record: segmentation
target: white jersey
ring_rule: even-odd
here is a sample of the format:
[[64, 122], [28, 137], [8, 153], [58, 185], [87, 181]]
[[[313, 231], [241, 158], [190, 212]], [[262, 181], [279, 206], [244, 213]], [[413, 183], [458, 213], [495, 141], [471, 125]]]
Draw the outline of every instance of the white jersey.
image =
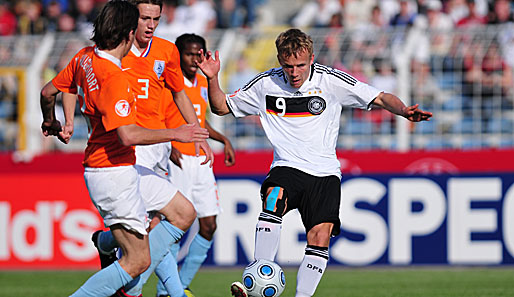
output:
[[259, 115], [264, 130], [274, 149], [274, 158], [271, 167], [280, 166], [286, 166], [298, 169], [314, 176], [322, 176], [335, 175], [341, 177], [340, 165], [335, 152], [339, 131], [341, 111], [343, 107], [370, 109], [370, 103], [378, 96], [381, 91], [358, 80], [346, 73], [314, 62], [310, 70], [310, 76], [299, 89], [293, 88], [289, 83], [281, 68], [274, 68], [259, 74], [241, 89], [226, 97], [226, 101], [234, 116], [239, 117], [250, 115]]

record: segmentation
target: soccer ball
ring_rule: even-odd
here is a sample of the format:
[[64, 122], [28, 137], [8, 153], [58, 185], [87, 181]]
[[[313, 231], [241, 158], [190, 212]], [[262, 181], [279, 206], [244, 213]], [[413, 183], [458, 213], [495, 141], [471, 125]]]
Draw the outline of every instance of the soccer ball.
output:
[[259, 259], [252, 262], [244, 269], [242, 278], [243, 284], [247, 291], [249, 296], [256, 297], [276, 297], [281, 295], [284, 290], [286, 282], [284, 273], [281, 267], [277, 263], [263, 259]]

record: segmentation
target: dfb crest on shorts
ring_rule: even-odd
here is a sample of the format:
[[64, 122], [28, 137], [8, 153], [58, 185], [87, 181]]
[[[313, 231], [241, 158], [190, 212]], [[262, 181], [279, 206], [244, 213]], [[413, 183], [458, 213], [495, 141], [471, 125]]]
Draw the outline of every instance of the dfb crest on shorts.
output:
[[164, 70], [165, 63], [164, 61], [156, 60], [155, 59], [153, 69], [156, 74], [159, 80]]
[[322, 98], [318, 97], [312, 97], [308, 102], [308, 108], [310, 112], [314, 115], [318, 115], [322, 113], [326, 107], [326, 103], [325, 102]]

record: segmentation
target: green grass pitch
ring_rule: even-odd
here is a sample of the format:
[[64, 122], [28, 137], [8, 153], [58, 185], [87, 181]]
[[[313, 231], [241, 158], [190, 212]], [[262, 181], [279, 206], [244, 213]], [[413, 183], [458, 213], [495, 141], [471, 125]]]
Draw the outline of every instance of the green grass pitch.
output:
[[[423, 296], [447, 296], [464, 297], [476, 296], [485, 297], [514, 296], [514, 266], [498, 267], [379, 267], [353, 268], [338, 268], [329, 266], [314, 296], [323, 297], [329, 296], [338, 297], [351, 296], [368, 297], [406, 296], [410, 297]], [[67, 296], [79, 287], [95, 271], [0, 271], [0, 297], [46, 297]], [[191, 288], [197, 297], [230, 297], [229, 288], [232, 281], [240, 280], [242, 269], [228, 268], [202, 268], [192, 283]], [[296, 281], [296, 269], [285, 269], [287, 283], [285, 292], [281, 296], [294, 296]], [[155, 297], [155, 291], [156, 277], [152, 275], [143, 292], [143, 297]]]

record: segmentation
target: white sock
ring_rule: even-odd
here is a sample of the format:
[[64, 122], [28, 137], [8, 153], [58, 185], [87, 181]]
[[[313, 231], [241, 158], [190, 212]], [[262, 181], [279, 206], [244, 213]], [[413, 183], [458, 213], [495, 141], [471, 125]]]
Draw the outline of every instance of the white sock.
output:
[[305, 255], [303, 260], [299, 268], [297, 276], [297, 280], [296, 297], [302, 297], [309, 296], [313, 296], [326, 268], [328, 260], [328, 247], [320, 247], [308, 245], [305, 251]]
[[259, 217], [256, 227], [255, 240], [255, 244], [254, 259], [265, 259], [273, 262], [277, 253], [280, 239], [282, 218], [271, 214], [266, 212], [262, 212]]

